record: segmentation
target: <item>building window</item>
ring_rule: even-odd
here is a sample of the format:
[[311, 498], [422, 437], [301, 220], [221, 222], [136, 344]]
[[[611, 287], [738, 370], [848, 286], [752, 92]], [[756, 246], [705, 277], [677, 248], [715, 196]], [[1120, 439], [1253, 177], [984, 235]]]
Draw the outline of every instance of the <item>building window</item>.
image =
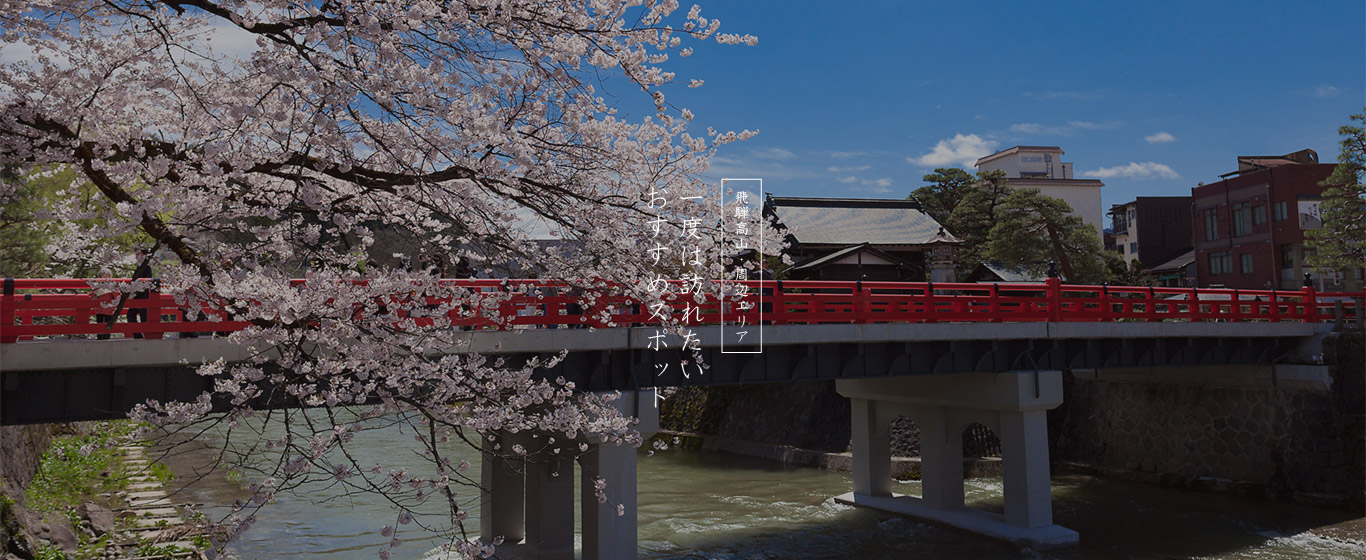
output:
[[1118, 212], [1113, 214], [1113, 229], [1115, 233], [1123, 233], [1127, 231], [1128, 227], [1128, 222], [1124, 212]]
[[1137, 242], [1130, 242], [1129, 245], [1129, 250], [1130, 254], [1135, 255], [1137, 254], [1138, 246]]
[[1249, 203], [1245, 202], [1235, 203], [1232, 207], [1232, 212], [1234, 231], [1233, 236], [1243, 236], [1251, 234], [1251, 212]]
[[1284, 201], [1278, 201], [1273, 203], [1272, 207], [1273, 209], [1273, 221], [1283, 221], [1288, 218], [1287, 209], [1287, 203]]
[[1240, 255], [1241, 265], [1241, 272], [1244, 274], [1249, 274], [1253, 272], [1253, 255], [1250, 253], [1245, 253]]
[[1227, 251], [1209, 253], [1208, 258], [1208, 262], [1211, 275], [1219, 275], [1231, 273], [1231, 254]]
[[1118, 248], [1119, 254], [1124, 255], [1125, 253], [1125, 248], [1122, 244], [1118, 246]]
[[1295, 280], [1296, 244], [1286, 244], [1279, 246], [1281, 287], [1289, 287], [1294, 285]]
[[1263, 205], [1258, 205], [1253, 208], [1253, 225], [1260, 225], [1265, 224], [1267, 220], [1266, 211], [1266, 207]]
[[1213, 241], [1218, 239], [1217, 208], [1211, 208], [1203, 211], [1204, 217], [1205, 241]]

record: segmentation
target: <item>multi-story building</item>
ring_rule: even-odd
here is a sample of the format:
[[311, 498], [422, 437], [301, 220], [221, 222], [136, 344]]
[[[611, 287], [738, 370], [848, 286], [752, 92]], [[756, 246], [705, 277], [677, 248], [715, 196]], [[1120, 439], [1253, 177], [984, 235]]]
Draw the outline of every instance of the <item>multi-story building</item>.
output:
[[1304, 231], [1320, 227], [1317, 209], [1323, 187], [1319, 184], [1333, 172], [1334, 164], [1318, 163], [1318, 154], [1307, 149], [1282, 156], [1242, 156], [1238, 158], [1239, 170], [1222, 175], [1219, 182], [1193, 187], [1192, 241], [1195, 251], [1198, 283], [1202, 286], [1220, 285], [1232, 288], [1297, 290], [1303, 287], [1304, 275], [1309, 273], [1316, 286], [1325, 291], [1362, 290], [1360, 270], [1346, 271], [1321, 279], [1305, 262]]
[[1095, 228], [1098, 235], [1102, 235], [1103, 225], [1103, 215], [1101, 201], [1101, 188], [1105, 185], [1097, 179], [1073, 179], [1073, 164], [1062, 162], [1063, 149], [1055, 146], [1017, 146], [980, 158], [974, 163], [979, 172], [1000, 170], [1005, 172], [1007, 185], [1014, 188], [1036, 188], [1044, 195], [1068, 202], [1074, 212]]
[[1147, 268], [1167, 261], [1191, 249], [1191, 210], [1192, 198], [1188, 196], [1165, 196], [1161, 197], [1139, 197], [1128, 203], [1112, 206], [1110, 213], [1112, 220], [1112, 233], [1114, 237], [1115, 249], [1127, 262], [1137, 261]]

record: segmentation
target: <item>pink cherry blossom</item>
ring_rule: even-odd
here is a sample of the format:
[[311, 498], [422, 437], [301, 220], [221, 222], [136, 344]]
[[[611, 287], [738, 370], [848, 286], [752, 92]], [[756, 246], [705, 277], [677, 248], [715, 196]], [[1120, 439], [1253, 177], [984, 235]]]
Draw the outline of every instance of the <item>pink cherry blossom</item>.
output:
[[[442, 282], [417, 262], [433, 255], [483, 276], [512, 276], [535, 270], [542, 278], [568, 279], [592, 298], [597, 290], [615, 290], [648, 304], [660, 298], [644, 286], [658, 271], [641, 255], [654, 243], [642, 221], [654, 215], [647, 192], [667, 191], [679, 200], [667, 217], [713, 213], [717, 187], [700, 179], [717, 147], [754, 136], [755, 131], [687, 131], [694, 114], [666, 97], [704, 84], [700, 77], [678, 76], [665, 66], [671, 55], [688, 56], [707, 42], [754, 45], [753, 36], [724, 33], [696, 7], [681, 15], [676, 0], [594, 0], [455, 3], [428, 0], [299, 2], [280, 1], [0, 0], [0, 164], [27, 174], [69, 174], [73, 183], [50, 210], [60, 229], [52, 251], [93, 263], [127, 260], [100, 241], [133, 234], [141, 247], [164, 254], [158, 289], [211, 321], [247, 321], [229, 340], [253, 350], [243, 364], [206, 360], [199, 373], [214, 378], [212, 393], [186, 403], [147, 402], [132, 415], [154, 426], [139, 433], [221, 434], [224, 461], [241, 461], [266, 480], [221, 523], [226, 538], [235, 538], [255, 523], [254, 508], [268, 507], [273, 495], [318, 480], [356, 492], [380, 492], [408, 521], [449, 536], [452, 550], [472, 558], [492, 554], [492, 548], [463, 540], [466, 504], [450, 484], [477, 485], [464, 461], [452, 470], [444, 443], [528, 431], [574, 440], [590, 432], [610, 442], [639, 446], [642, 440], [608, 395], [591, 394], [535, 374], [560, 362], [565, 354], [514, 366], [481, 356], [444, 353], [459, 333], [452, 321], [503, 318], [507, 292], [472, 290]], [[422, 474], [357, 464], [346, 451], [363, 431], [397, 426], [429, 463]], [[628, 119], [617, 109], [627, 101], [610, 94], [637, 96], [653, 105], [654, 113]], [[413, 520], [408, 508], [439, 495], [449, 514]], [[729, 249], [719, 232], [705, 229], [693, 245], [714, 256]], [[146, 280], [134, 284], [91, 281], [96, 289], [129, 293], [149, 288]], [[219, 50], [223, 33], [255, 39], [245, 51]], [[686, 273], [720, 279], [725, 267], [716, 257]], [[572, 243], [548, 248], [532, 240], [535, 230], [555, 232]], [[780, 247], [783, 239], [756, 217], [766, 247]], [[298, 404], [299, 408], [258, 412], [261, 401]], [[500, 455], [543, 451], [496, 444]], [[93, 192], [97, 210], [72, 201]], [[210, 414], [215, 402], [231, 408], [226, 414]], [[0, 204], [17, 191], [3, 185]]]

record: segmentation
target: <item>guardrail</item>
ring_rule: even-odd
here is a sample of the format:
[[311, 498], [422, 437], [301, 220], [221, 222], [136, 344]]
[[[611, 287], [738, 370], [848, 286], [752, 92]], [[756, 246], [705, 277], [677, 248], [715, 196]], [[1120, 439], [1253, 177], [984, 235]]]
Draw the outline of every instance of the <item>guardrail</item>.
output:
[[[480, 329], [637, 326], [662, 323], [661, 314], [673, 322], [692, 325], [743, 322], [771, 324], [994, 322], [1244, 321], [1289, 322], [1360, 321], [1365, 293], [1317, 293], [1312, 287], [1291, 291], [1076, 285], [1064, 285], [1054, 278], [1044, 283], [1005, 283], [997, 284], [813, 281], [729, 281], [724, 284], [745, 286], [750, 293], [721, 303], [715, 294], [706, 294], [700, 304], [681, 282], [670, 282], [665, 307], [650, 309], [613, 290], [595, 291], [591, 304], [566, 282], [550, 280], [441, 280], [441, 286], [454, 288], [472, 303], [491, 294], [501, 297], [495, 318], [470, 313], [471, 305], [453, 305], [447, 317], [451, 326]], [[5, 279], [0, 297], [0, 344], [40, 337], [73, 336], [162, 338], [165, 333], [199, 334], [234, 332], [251, 324], [233, 318], [225, 306], [190, 309], [172, 296], [153, 289], [125, 299], [117, 310], [121, 292], [96, 292], [85, 279]], [[381, 298], [379, 310], [393, 304], [395, 322], [410, 319], [419, 326], [432, 324], [432, 317], [409, 316], [405, 309], [436, 307], [451, 301], [414, 292]], [[101, 282], [130, 282], [126, 279], [97, 279]], [[145, 314], [145, 322], [127, 322]]]

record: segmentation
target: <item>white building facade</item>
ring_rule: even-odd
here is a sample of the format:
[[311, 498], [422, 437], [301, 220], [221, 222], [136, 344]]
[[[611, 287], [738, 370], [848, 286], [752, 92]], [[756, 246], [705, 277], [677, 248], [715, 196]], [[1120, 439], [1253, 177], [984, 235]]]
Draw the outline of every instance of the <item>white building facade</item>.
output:
[[1013, 188], [1036, 188], [1044, 195], [1063, 200], [1070, 205], [1074, 213], [1096, 229], [1097, 235], [1102, 235], [1104, 215], [1101, 202], [1101, 188], [1105, 185], [1097, 179], [1073, 179], [1073, 164], [1061, 161], [1063, 150], [1055, 146], [1016, 146], [978, 159], [975, 164], [979, 172], [998, 170], [1004, 171], [1007, 179], [1006, 184]]
[[1139, 244], [1139, 229], [1137, 225], [1137, 202], [1131, 202], [1125, 204], [1112, 206], [1111, 215], [1113, 219], [1112, 232], [1117, 250], [1126, 263], [1139, 260], [1138, 248]]

